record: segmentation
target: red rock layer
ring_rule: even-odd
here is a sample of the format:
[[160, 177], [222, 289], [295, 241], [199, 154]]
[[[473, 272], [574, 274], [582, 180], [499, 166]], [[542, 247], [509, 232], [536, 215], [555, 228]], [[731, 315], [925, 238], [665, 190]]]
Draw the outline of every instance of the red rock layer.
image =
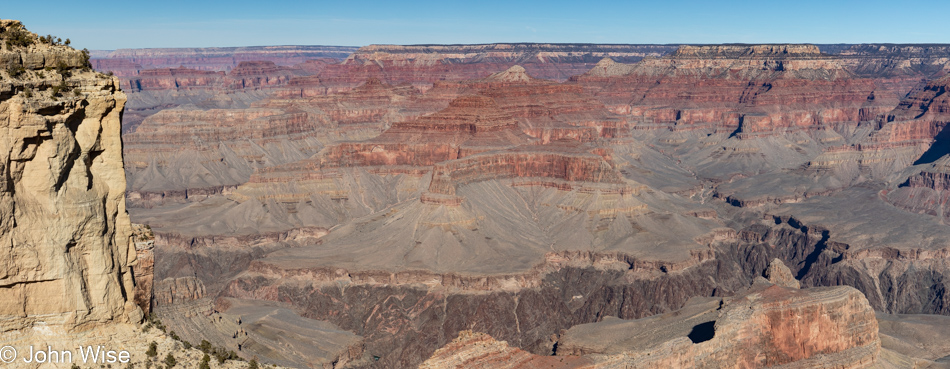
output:
[[479, 80], [456, 82], [436, 82], [427, 93], [427, 98], [438, 99], [468, 93], [476, 93], [494, 98], [500, 108], [519, 122], [523, 131], [533, 137], [540, 138], [545, 143], [562, 139], [569, 139], [588, 142], [604, 138], [612, 138], [624, 136], [628, 129], [626, 120], [608, 111], [604, 104], [594, 98], [579, 86], [563, 84], [532, 77], [523, 67], [518, 65]]
[[437, 110], [445, 106], [428, 104], [422, 97], [419, 91], [409, 86], [392, 86], [372, 78], [356, 88], [345, 92], [330, 94], [324, 92], [312, 93], [313, 86], [306, 83], [307, 77], [292, 79], [288, 86], [275, 91], [271, 97], [254, 104], [256, 106], [289, 110], [298, 110], [313, 111], [324, 123], [341, 126], [360, 124], [372, 124], [377, 132], [381, 132], [387, 123], [390, 123], [401, 117], [412, 117]]
[[642, 128], [702, 129], [735, 132], [740, 138], [791, 130], [812, 130], [869, 120], [888, 109], [897, 100], [875, 97], [876, 84], [872, 79], [856, 78], [833, 58], [819, 53], [817, 47], [809, 45], [760, 45], [756, 46], [728, 46], [682, 47], [675, 53], [664, 58], [645, 60], [635, 65], [619, 65], [608, 60], [600, 63], [588, 73], [571, 80], [592, 92], [614, 112], [638, 118]]
[[437, 194], [454, 195], [457, 187], [469, 183], [494, 179], [525, 177], [562, 179], [567, 181], [620, 184], [624, 183], [619, 174], [599, 155], [588, 152], [584, 146], [565, 142], [535, 146], [524, 146], [502, 152], [483, 153], [441, 163], [435, 166], [429, 192]]
[[[948, 143], [938, 140], [946, 140], [938, 137], [950, 122], [950, 96], [947, 92], [950, 81], [949, 75], [930, 82], [920, 91], [903, 100], [890, 112], [877, 118], [876, 123], [879, 128], [871, 133], [868, 137], [852, 145], [832, 147], [826, 153], [812, 161], [809, 165], [815, 168], [839, 168], [854, 161], [863, 167], [873, 167], [887, 164], [887, 170], [883, 171], [885, 175], [911, 165], [916, 161], [931, 162], [941, 155], [940, 148]], [[916, 210], [920, 205], [912, 205]]]
[[930, 82], [919, 92], [901, 101], [893, 110], [880, 120], [881, 129], [873, 134], [864, 146], [876, 145], [888, 143], [893, 144], [904, 143], [912, 145], [933, 140], [937, 135], [950, 121], [950, 96], [947, 92], [950, 85], [950, 75]]
[[[428, 192], [423, 195], [422, 202], [457, 205], [462, 201], [454, 196], [456, 187], [464, 184], [491, 179], [523, 177], [556, 179], [573, 182], [600, 183], [623, 187], [621, 177], [606, 160], [610, 155], [609, 150], [597, 150], [578, 142], [556, 142], [533, 146], [532, 140], [519, 129], [519, 123], [495, 102], [506, 101], [510, 110], [520, 110], [523, 116], [531, 116], [530, 112], [537, 112], [536, 116], [556, 117], [575, 111], [570, 109], [558, 111], [556, 104], [551, 108], [541, 105], [534, 109], [520, 108], [528, 102], [470, 94], [453, 100], [447, 108], [437, 113], [394, 124], [378, 137], [364, 141], [339, 143], [326, 149], [317, 158], [275, 167], [258, 169], [251, 177], [250, 183], [272, 183], [292, 179], [321, 180], [341, 177], [338, 167], [371, 167], [386, 168], [387, 173], [421, 174], [432, 170], [433, 176]], [[555, 84], [538, 83], [533, 85], [544, 90], [578, 92], [574, 86], [559, 90]], [[514, 88], [516, 92], [535, 91], [531, 89]], [[529, 93], [522, 96], [535, 96]]]
[[408, 121], [394, 123], [386, 132], [369, 141], [341, 143], [329, 149], [321, 160], [322, 166], [360, 166], [397, 165], [430, 166], [443, 161], [450, 160], [489, 150], [502, 149], [529, 142], [529, 138], [519, 131], [516, 121], [499, 109], [494, 99], [483, 96], [465, 96], [452, 101], [447, 108], [437, 113]]

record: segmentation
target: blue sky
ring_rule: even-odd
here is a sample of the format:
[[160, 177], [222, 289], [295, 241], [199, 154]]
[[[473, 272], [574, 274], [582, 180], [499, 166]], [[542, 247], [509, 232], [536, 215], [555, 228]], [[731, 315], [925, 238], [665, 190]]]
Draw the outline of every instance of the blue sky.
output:
[[376, 43], [391, 44], [518, 42], [605, 43], [848, 43], [877, 42], [900, 43], [950, 43], [946, 17], [950, 12], [950, 1], [897, 1], [769, 0], [747, 1], [532, 1], [516, 2], [494, 1], [331, 1], [238, 0], [228, 1], [52, 1], [2, 0], [0, 19], [21, 19], [32, 32], [72, 38], [73, 46], [92, 49], [277, 45], [345, 45], [358, 46]]

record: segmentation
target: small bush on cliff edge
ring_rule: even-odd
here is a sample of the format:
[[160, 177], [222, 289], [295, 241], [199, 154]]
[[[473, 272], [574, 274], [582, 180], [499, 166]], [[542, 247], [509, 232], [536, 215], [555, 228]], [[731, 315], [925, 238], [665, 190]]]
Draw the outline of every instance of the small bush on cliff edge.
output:
[[15, 22], [14, 24], [4, 29], [0, 33], [0, 37], [6, 40], [5, 42], [8, 49], [12, 49], [14, 47], [26, 47], [32, 45], [34, 42], [33, 35], [24, 29], [21, 24]]
[[65, 81], [61, 81], [61, 83], [51, 88], [52, 94], [54, 97], [61, 96], [64, 91], [68, 89], [69, 86], [67, 85]]
[[157, 352], [157, 343], [155, 342], [151, 342], [147, 351], [146, 350], [146, 355], [149, 357], [156, 357], [158, 353]]
[[6, 72], [13, 78], [17, 78], [26, 72], [26, 69], [21, 65], [17, 64], [15, 65], [10, 65], [6, 68]]
[[210, 366], [210, 357], [208, 354], [204, 354], [204, 355], [199, 366], [199, 369], [211, 369]]
[[168, 353], [163, 361], [166, 365], [166, 369], [169, 369], [177, 365], [177, 361], [173, 355], [171, 354], [173, 353]]

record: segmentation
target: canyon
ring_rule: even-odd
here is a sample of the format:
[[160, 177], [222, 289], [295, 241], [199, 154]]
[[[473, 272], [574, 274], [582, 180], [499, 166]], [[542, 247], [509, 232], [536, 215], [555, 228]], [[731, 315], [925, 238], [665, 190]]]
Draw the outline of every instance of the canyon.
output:
[[[914, 322], [950, 314], [946, 291], [948, 229], [943, 222], [945, 147], [945, 48], [908, 46], [830, 45], [743, 45], [635, 47], [495, 44], [491, 45], [364, 46], [341, 61], [314, 61], [308, 74], [273, 66], [242, 74], [264, 76], [251, 82], [223, 84], [235, 71], [219, 73], [208, 98], [155, 113], [125, 134], [130, 215], [155, 229], [154, 312], [190, 342], [207, 337], [280, 365], [319, 367], [605, 367], [705, 366], [732, 360], [747, 366], [905, 367], [911, 363], [942, 367], [947, 355], [905, 329]], [[268, 335], [301, 319], [318, 322], [280, 345]], [[830, 335], [801, 352], [797, 327], [817, 325]], [[850, 312], [824, 321], [791, 320], [777, 328], [778, 317], [825, 317], [823, 311]], [[215, 323], [216, 317], [255, 319], [244, 331]], [[668, 329], [661, 341], [611, 332]], [[712, 341], [690, 342], [692, 329], [714, 335]], [[305, 352], [289, 349], [317, 341], [320, 348]], [[762, 315], [727, 318], [747, 308]], [[764, 331], [785, 337], [763, 342]]]
[[[237, 358], [286, 367], [333, 368], [501, 368], [802, 367], [853, 368], [947, 367], [950, 363], [949, 227], [950, 161], [948, 79], [950, 48], [945, 45], [639, 45], [539, 44], [314, 46], [78, 51], [27, 32], [18, 21], [0, 21], [0, 128], [5, 129], [0, 192], [0, 281], [0, 344], [103, 342], [144, 350], [150, 344], [194, 367], [205, 353], [229, 353], [216, 367], [246, 367]], [[138, 355], [135, 365], [158, 361]]]

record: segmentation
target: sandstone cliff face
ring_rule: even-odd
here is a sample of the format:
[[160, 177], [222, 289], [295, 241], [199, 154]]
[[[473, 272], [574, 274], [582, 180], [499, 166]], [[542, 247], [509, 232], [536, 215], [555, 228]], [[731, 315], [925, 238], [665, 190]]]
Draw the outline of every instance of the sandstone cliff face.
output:
[[134, 273], [135, 287], [134, 301], [142, 310], [146, 317], [151, 311], [153, 291], [154, 267], [155, 256], [154, 255], [154, 234], [149, 226], [138, 224], [133, 224], [132, 241], [136, 251], [136, 261], [133, 269]]
[[[120, 133], [120, 118], [125, 99], [115, 80], [89, 70], [83, 53], [64, 46], [44, 44], [33, 34], [24, 33], [31, 45], [4, 45], [0, 55], [3, 70], [0, 82], [0, 172], [0, 261], [0, 304], [1, 330], [21, 329], [35, 324], [57, 326], [68, 330], [113, 322], [137, 322], [143, 314], [133, 301], [134, 289], [132, 266], [136, 259], [136, 250], [130, 241], [131, 227], [124, 200], [125, 184]], [[0, 30], [8, 40], [11, 30], [22, 29], [18, 21], [0, 21]]]

